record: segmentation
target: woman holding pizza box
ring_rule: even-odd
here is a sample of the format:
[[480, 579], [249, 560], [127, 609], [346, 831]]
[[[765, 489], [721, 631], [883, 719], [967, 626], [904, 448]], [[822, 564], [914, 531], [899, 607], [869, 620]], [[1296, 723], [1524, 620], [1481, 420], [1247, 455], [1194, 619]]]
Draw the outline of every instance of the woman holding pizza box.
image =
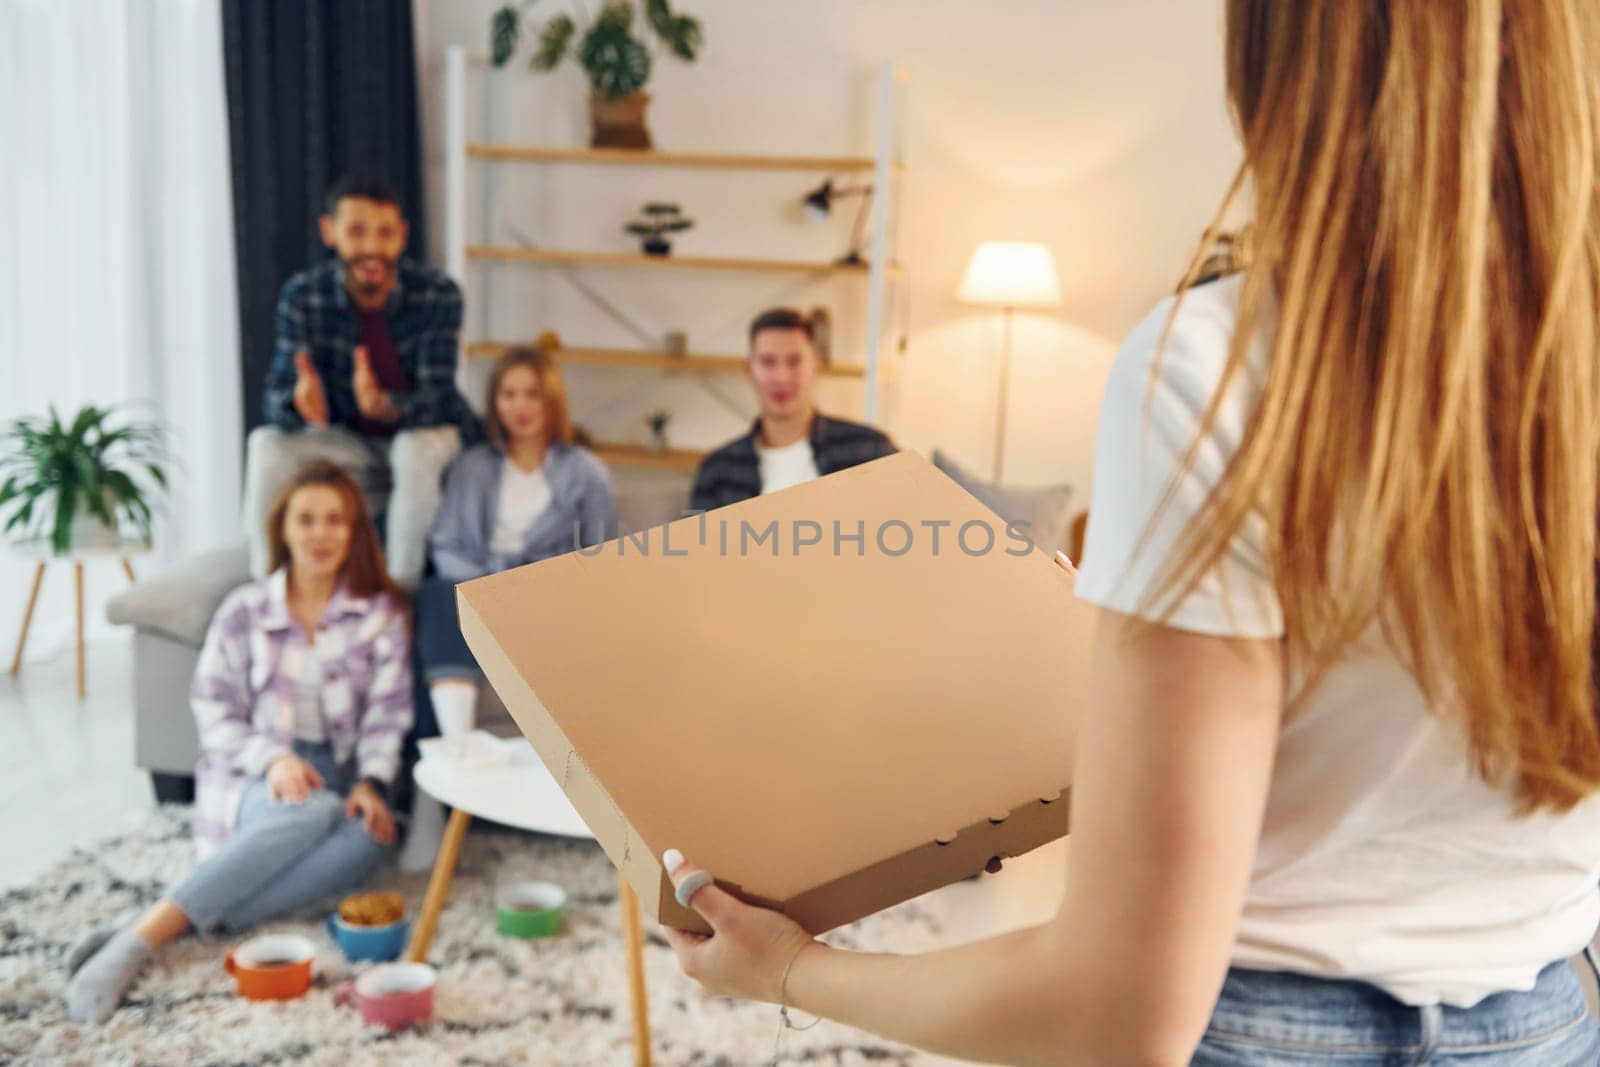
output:
[[1592, 669], [1600, 443], [1600, 9], [1590, 1], [1228, 0], [1226, 68], [1255, 209], [1248, 266], [1159, 306], [1120, 349], [1103, 402], [1091, 520], [1077, 595], [1102, 607], [1095, 682], [1080, 736], [1073, 792], [1073, 869], [1052, 922], [938, 953], [895, 958], [824, 947], [782, 916], [737, 902], [676, 852], [665, 857], [681, 896], [710, 922], [712, 936], [668, 932], [686, 972], [716, 993], [775, 1001], [953, 1057], [1015, 1064], [1596, 1064], [1600, 1043], [1570, 958], [1586, 949], [1600, 919], [1600, 734]]

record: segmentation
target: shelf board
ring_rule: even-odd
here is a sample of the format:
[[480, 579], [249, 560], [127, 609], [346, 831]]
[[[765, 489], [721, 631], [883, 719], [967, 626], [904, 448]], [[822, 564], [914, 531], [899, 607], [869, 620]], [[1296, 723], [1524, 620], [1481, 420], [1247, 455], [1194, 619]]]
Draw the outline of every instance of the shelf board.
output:
[[693, 450], [672, 449], [656, 452], [643, 445], [617, 443], [595, 442], [591, 450], [606, 464], [649, 469], [694, 472], [706, 453]]
[[764, 170], [773, 171], [865, 172], [875, 169], [876, 161], [870, 157], [775, 155], [750, 153], [692, 152], [604, 148], [552, 147], [473, 142], [467, 145], [468, 157], [502, 161], [648, 166], [708, 169]]
[[[561, 347], [552, 353], [559, 362], [581, 364], [613, 366], [628, 366], [671, 371], [682, 370], [738, 374], [745, 373], [747, 360], [745, 356], [689, 354], [674, 357], [658, 351], [640, 349]], [[511, 347], [510, 342], [473, 342], [466, 347], [467, 356], [474, 358], [495, 358]], [[860, 379], [865, 378], [865, 367], [852, 364], [827, 364], [818, 372], [825, 377]], [[534, 347], [530, 341], [524, 347]]]
[[[806, 261], [674, 255], [651, 256], [640, 253], [622, 253], [537, 249], [509, 246], [471, 245], [466, 250], [469, 259], [544, 264], [681, 269], [775, 273], [843, 274], [866, 277], [869, 265]], [[898, 274], [898, 265], [890, 264], [889, 274]]]

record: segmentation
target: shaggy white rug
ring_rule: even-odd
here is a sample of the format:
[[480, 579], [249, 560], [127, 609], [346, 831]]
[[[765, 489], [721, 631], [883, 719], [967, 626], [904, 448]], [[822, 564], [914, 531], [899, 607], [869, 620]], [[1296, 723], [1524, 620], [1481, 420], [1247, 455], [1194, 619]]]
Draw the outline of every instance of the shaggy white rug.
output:
[[[365, 966], [346, 963], [315, 915], [273, 924], [271, 928], [307, 934], [319, 944], [318, 981], [306, 997], [286, 1004], [256, 1004], [239, 999], [220, 963], [231, 941], [189, 937], [163, 954], [119, 1011], [99, 1027], [79, 1027], [63, 1017], [61, 959], [72, 940], [92, 923], [154, 900], [192, 863], [187, 808], [171, 807], [109, 827], [106, 840], [76, 852], [32, 884], [0, 895], [0, 1063], [83, 1065], [294, 1064], [312, 1065], [447, 1064], [631, 1065], [632, 1035], [613, 868], [594, 844], [491, 830], [479, 823], [469, 835], [430, 956], [441, 973], [433, 1023], [397, 1034], [363, 1026], [353, 1011], [333, 1003], [336, 986]], [[650, 929], [645, 958], [656, 1063], [700, 1067], [736, 1067], [771, 1062], [777, 1023], [776, 1008], [704, 997], [681, 973], [659, 930]], [[532, 878], [566, 886], [571, 898], [565, 932], [547, 941], [525, 942], [500, 937], [494, 930], [492, 902], [496, 885]], [[907, 1049], [832, 1023], [785, 1035], [782, 1064], [914, 1067], [926, 1061]], [[828, 936], [831, 943], [867, 949], [918, 951], [941, 943], [936, 921], [914, 901]], [[379, 881], [404, 893], [415, 912], [427, 878], [387, 872]]]

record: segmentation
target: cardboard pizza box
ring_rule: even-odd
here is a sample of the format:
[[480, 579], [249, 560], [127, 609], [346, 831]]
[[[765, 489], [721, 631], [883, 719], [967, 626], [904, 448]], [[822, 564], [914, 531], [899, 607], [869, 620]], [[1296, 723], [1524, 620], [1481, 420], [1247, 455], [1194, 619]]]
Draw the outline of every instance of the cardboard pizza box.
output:
[[994, 859], [1020, 855], [1065, 834], [1077, 717], [1083, 702], [1092, 644], [1093, 609], [1075, 599], [1067, 572], [920, 456], [904, 452], [785, 490], [458, 586], [459, 617], [468, 645], [519, 726], [652, 917], [679, 929], [705, 931], [703, 920], [677, 904], [659, 857], [677, 847], [745, 900], [780, 909], [817, 934], [982, 870]]

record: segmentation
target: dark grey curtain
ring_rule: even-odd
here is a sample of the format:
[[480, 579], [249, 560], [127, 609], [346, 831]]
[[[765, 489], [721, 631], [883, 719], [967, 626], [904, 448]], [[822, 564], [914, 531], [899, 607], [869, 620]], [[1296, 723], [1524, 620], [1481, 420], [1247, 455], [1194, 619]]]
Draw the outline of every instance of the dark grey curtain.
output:
[[280, 285], [292, 274], [328, 255], [316, 230], [324, 192], [334, 179], [349, 170], [375, 171], [388, 177], [397, 187], [410, 228], [409, 256], [425, 257], [425, 229], [415, 48], [410, 0], [222, 0], [224, 53], [227, 87], [241, 332], [243, 414], [247, 430], [261, 423], [261, 391], [273, 351], [274, 310]]

